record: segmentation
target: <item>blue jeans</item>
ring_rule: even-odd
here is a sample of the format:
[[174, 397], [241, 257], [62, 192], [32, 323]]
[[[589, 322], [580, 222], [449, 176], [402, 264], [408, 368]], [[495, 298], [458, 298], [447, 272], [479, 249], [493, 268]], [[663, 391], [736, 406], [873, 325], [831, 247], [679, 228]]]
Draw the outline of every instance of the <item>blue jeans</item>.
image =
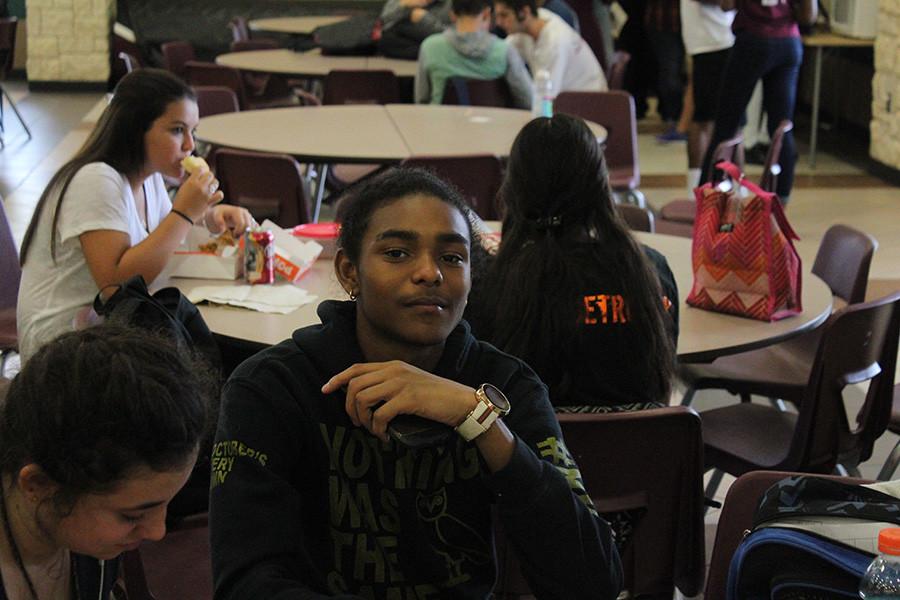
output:
[[[801, 38], [765, 38], [739, 34], [732, 49], [723, 74], [713, 136], [706, 153], [701, 173], [702, 182], [706, 182], [713, 152], [719, 143], [732, 137], [738, 132], [741, 120], [757, 81], [761, 79], [763, 83], [763, 106], [767, 116], [767, 125], [770, 137], [783, 119], [793, 120], [796, 98], [798, 76], [803, 52]], [[797, 154], [792, 132], [785, 134], [779, 160], [782, 170], [778, 178], [777, 193], [782, 198], [790, 197]]]

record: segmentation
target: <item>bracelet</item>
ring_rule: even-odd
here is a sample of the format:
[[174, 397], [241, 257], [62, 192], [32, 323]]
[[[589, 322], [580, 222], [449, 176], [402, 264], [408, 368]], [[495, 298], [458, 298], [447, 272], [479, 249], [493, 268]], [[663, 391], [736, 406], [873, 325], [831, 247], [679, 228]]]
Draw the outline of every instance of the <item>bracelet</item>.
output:
[[172, 208], [170, 212], [175, 214], [182, 218], [192, 225], [193, 227], [194, 223], [194, 222], [188, 215], [181, 211], [175, 208]]

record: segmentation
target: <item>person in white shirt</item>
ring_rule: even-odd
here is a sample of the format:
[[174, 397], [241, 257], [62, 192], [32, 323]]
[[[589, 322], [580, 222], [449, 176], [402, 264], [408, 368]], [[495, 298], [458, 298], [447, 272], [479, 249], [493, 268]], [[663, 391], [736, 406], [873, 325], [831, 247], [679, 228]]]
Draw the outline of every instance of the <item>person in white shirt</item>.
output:
[[590, 46], [570, 27], [560, 17], [545, 9], [538, 9], [534, 0], [496, 0], [495, 5], [495, 20], [497, 25], [507, 33], [509, 42], [519, 50], [534, 76], [539, 70], [547, 70], [550, 74], [554, 93], [566, 91], [606, 91], [608, 87], [604, 74]]
[[696, 0], [680, 0], [680, 12], [682, 36], [686, 51], [692, 60], [691, 82], [694, 104], [693, 118], [688, 130], [688, 189], [691, 190], [700, 183], [700, 166], [712, 135], [721, 80], [730, 49], [734, 43], [734, 35], [730, 29], [735, 16], [735, 10], [722, 10], [717, 2], [703, 2]]
[[[123, 77], [85, 145], [52, 178], [40, 198], [24, 238], [20, 254], [22, 276], [17, 305], [17, 320], [19, 348], [23, 364], [44, 344], [75, 327], [79, 316], [85, 315], [98, 292], [140, 274], [149, 285], [158, 276], [193, 224], [204, 224], [212, 234], [228, 229], [238, 236], [253, 222], [247, 209], [218, 203], [224, 198], [214, 175], [207, 168], [197, 169], [187, 178], [181, 161], [194, 151], [194, 131], [200, 118], [193, 90], [171, 73], [158, 69], [141, 69]], [[185, 180], [171, 201], [167, 194], [162, 175]]]

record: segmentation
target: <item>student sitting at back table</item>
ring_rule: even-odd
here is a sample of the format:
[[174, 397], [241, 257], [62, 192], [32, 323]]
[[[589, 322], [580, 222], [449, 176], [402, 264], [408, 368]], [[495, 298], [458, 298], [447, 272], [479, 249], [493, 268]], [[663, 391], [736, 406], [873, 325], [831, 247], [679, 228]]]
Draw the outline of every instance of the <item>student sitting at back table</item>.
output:
[[109, 599], [118, 574], [118, 555], [138, 547], [145, 540], [160, 540], [164, 535], [167, 504], [186, 481], [197, 457], [199, 442], [207, 428], [210, 402], [217, 388], [206, 367], [192, 361], [170, 341], [138, 329], [103, 325], [61, 335], [38, 351], [10, 384], [0, 414], [0, 528], [0, 599], [23, 600], [84, 600]]
[[198, 170], [187, 177], [171, 202], [162, 175], [181, 180], [186, 174], [180, 162], [194, 150], [194, 131], [199, 120], [194, 91], [171, 73], [157, 69], [140, 69], [123, 77], [85, 145], [55, 174], [40, 197], [23, 242], [20, 255], [22, 277], [17, 306], [17, 319], [22, 360], [26, 362], [41, 345], [74, 327], [73, 322], [81, 311], [87, 310], [98, 291], [141, 274], [149, 284], [158, 276], [193, 224], [202, 223], [214, 234], [227, 228], [239, 235], [253, 222], [247, 209], [217, 203], [224, 199], [215, 176], [207, 169]]
[[593, 406], [595, 411], [654, 407], [667, 404], [674, 369], [678, 298], [674, 279], [663, 255], [635, 241], [614, 207], [603, 154], [594, 136], [582, 120], [559, 113], [550, 118], [537, 118], [525, 126], [514, 142], [499, 199], [506, 210], [499, 250], [471, 297], [469, 318], [477, 335], [527, 362], [549, 387], [553, 406]]
[[491, 0], [453, 0], [453, 25], [441, 33], [430, 36], [421, 46], [415, 85], [415, 100], [419, 103], [441, 104], [446, 83], [451, 77], [461, 77], [471, 79], [493, 79], [504, 77], [508, 84], [517, 108], [529, 109], [531, 105], [531, 79], [519, 53], [507, 43], [488, 31], [491, 23]]
[[451, 0], [387, 0], [380, 15], [382, 26], [382, 37], [379, 43], [379, 49], [383, 54], [397, 58], [415, 59], [420, 45], [428, 36], [441, 32], [450, 25]]
[[[214, 580], [217, 600], [268, 598], [488, 598], [496, 576], [491, 539], [491, 507], [493, 503], [537, 597], [615, 599], [621, 587], [621, 569], [608, 524], [599, 518], [581, 483], [580, 472], [566, 449], [543, 384], [524, 363], [473, 338], [461, 317], [469, 295], [472, 234], [467, 207], [448, 185], [425, 171], [400, 169], [367, 181], [355, 194], [344, 215], [334, 270], [351, 301], [327, 301], [318, 306], [322, 324], [296, 330], [291, 338], [242, 363], [226, 384], [213, 457], [210, 522]], [[438, 429], [427, 445], [411, 446], [403, 422], [414, 414]]]
[[593, 52], [587, 43], [557, 15], [545, 9], [538, 9], [534, 0], [495, 0], [495, 23], [509, 35], [508, 41], [519, 50], [529, 67], [533, 76], [540, 70], [547, 70], [550, 74], [555, 94], [565, 91], [604, 91], [608, 89], [605, 76]]

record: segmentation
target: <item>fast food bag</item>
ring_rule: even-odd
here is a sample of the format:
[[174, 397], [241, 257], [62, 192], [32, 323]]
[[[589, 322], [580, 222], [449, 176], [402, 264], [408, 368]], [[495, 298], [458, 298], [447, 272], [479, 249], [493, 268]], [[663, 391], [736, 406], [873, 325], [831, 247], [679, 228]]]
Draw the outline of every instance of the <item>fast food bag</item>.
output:
[[291, 231], [283, 229], [268, 219], [262, 223], [260, 227], [272, 231], [274, 235], [275, 251], [274, 268], [277, 275], [292, 283], [296, 283], [312, 266], [323, 251], [323, 246], [314, 241], [302, 241], [293, 236]]

